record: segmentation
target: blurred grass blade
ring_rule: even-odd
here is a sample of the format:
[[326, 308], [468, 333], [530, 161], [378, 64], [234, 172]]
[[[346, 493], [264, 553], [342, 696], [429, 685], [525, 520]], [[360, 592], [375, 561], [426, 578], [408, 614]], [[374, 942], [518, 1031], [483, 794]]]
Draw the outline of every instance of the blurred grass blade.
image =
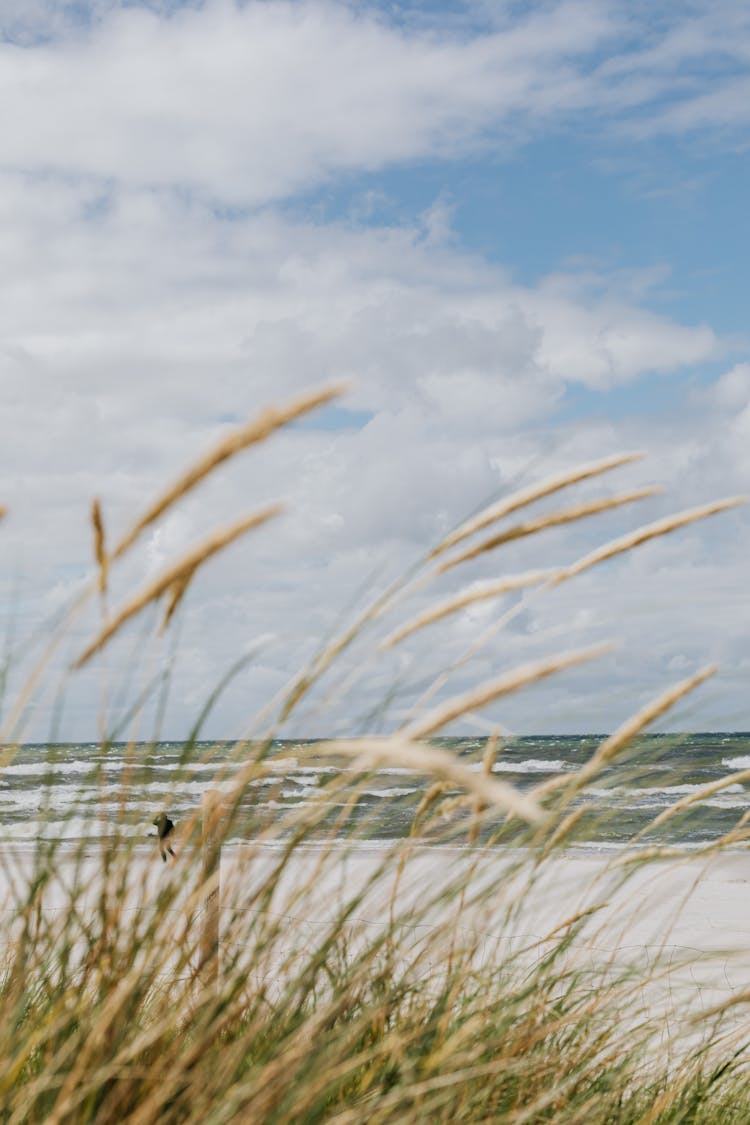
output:
[[194, 488], [221, 464], [250, 446], [264, 441], [279, 429], [341, 396], [349, 385], [341, 382], [322, 387], [302, 394], [284, 404], [266, 407], [258, 416], [245, 425], [237, 428], [220, 440], [159, 495], [120, 540], [112, 553], [112, 559], [118, 559], [132, 545], [145, 529], [158, 519], [168, 508]]
[[478, 602], [499, 597], [506, 593], [521, 589], [547, 581], [557, 573], [553, 570], [537, 570], [487, 583], [474, 585], [468, 589], [429, 608], [392, 632], [381, 643], [381, 648], [386, 649], [394, 646], [417, 631], [443, 619]]
[[250, 530], [255, 529], [281, 513], [282, 507], [278, 504], [271, 504], [256, 512], [214, 532], [154, 579], [127, 601], [105, 626], [75, 662], [74, 668], [80, 668], [113, 637], [120, 628], [147, 605], [160, 597], [186, 577], [191, 577], [200, 565]]
[[644, 526], [604, 544], [569, 566], [560, 569], [551, 584], [557, 584], [575, 577], [594, 566], [635, 548], [653, 539], [670, 533], [709, 517], [747, 503], [747, 497], [738, 496], [696, 507], [664, 518]]
[[437, 569], [437, 573], [443, 573], [461, 564], [515, 540], [537, 534], [542, 531], [574, 522], [656, 495], [661, 490], [656, 487], [646, 487], [621, 494], [581, 503], [568, 508], [545, 514], [523, 523], [515, 525], [493, 536], [442, 562]]
[[444, 539], [432, 553], [433, 557], [440, 554], [493, 523], [534, 502], [580, 482], [605, 473], [621, 466], [641, 459], [646, 455], [641, 452], [630, 452], [611, 456], [594, 462], [588, 463], [549, 477], [538, 483], [521, 490], [502, 500], [495, 502], [477, 515], [466, 521], [458, 528]]
[[573, 792], [581, 789], [598, 775], [625, 747], [629, 746], [637, 735], [668, 712], [678, 702], [716, 673], [717, 665], [709, 665], [698, 672], [674, 685], [648, 703], [603, 741], [589, 761], [572, 776], [554, 778], [536, 787], [534, 793], [538, 798], [560, 788], [565, 788]]
[[404, 738], [415, 740], [428, 737], [456, 719], [495, 700], [571, 667], [599, 658], [612, 651], [612, 646], [607, 644], [570, 651], [557, 656], [522, 665], [498, 677], [450, 699], [437, 707], [421, 718], [410, 723], [399, 732]]
[[517, 816], [532, 824], [542, 819], [544, 812], [540, 806], [512, 786], [480, 771], [472, 771], [447, 750], [420, 744], [403, 734], [380, 738], [348, 739], [332, 743], [323, 743], [318, 749], [324, 753], [342, 754], [374, 767], [384, 764], [409, 769], [456, 784], [478, 797], [487, 805]]

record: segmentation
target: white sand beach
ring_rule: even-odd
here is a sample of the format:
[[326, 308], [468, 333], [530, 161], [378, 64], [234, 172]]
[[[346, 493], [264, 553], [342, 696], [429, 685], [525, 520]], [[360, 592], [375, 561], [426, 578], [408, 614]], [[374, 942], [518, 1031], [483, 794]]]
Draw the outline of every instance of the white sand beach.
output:
[[[477, 855], [463, 848], [415, 847], [400, 872], [394, 862], [373, 882], [386, 854], [385, 849], [362, 845], [343, 849], [300, 847], [286, 864], [276, 890], [263, 910], [279, 922], [284, 948], [315, 939], [338, 917], [344, 903], [362, 895], [346, 924], [356, 942], [386, 926], [393, 910], [408, 949], [433, 938], [439, 923], [450, 922], [451, 942], [468, 946], [481, 961], [519, 954], [519, 964], [531, 965], [546, 953], [570, 919], [582, 911], [594, 909], [567, 955], [594, 987], [604, 973], [619, 973], [628, 966], [656, 969], [642, 998], [649, 1010], [663, 1016], [665, 1036], [674, 1023], [709, 1011], [747, 988], [750, 981], [750, 853], [729, 850], [709, 858], [692, 855], [638, 865], [623, 883], [625, 869], [617, 856], [572, 851], [548, 857], [531, 878], [522, 853], [510, 851]], [[224, 949], [235, 948], [241, 929], [247, 902], [281, 861], [281, 848], [231, 844], [223, 849], [221, 865], [221, 942]], [[171, 910], [185, 910], [190, 886], [188, 856], [164, 865], [152, 848], [138, 845], [128, 859], [126, 880], [120, 891], [122, 913], [147, 908], [173, 881], [184, 893]], [[78, 911], [96, 911], [102, 884], [101, 859], [94, 847], [76, 865], [72, 851], [57, 853], [55, 871], [42, 900], [46, 918], [63, 917], [71, 905], [71, 888], [76, 882], [86, 890], [76, 898]], [[0, 906], [5, 917], [12, 915], [33, 863], [33, 849], [15, 846], [0, 851]], [[463, 906], [451, 882], [464, 880], [473, 871]], [[444, 944], [432, 944], [423, 969], [426, 973]]]

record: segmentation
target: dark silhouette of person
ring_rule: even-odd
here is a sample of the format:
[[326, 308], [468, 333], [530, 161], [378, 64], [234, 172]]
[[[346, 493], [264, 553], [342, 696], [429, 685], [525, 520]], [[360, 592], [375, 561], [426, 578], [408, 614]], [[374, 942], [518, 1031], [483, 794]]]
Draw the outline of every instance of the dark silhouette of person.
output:
[[160, 851], [163, 861], [167, 862], [167, 852], [174, 858], [175, 854], [168, 839], [174, 828], [174, 823], [165, 813], [161, 813], [151, 822], [156, 826]]

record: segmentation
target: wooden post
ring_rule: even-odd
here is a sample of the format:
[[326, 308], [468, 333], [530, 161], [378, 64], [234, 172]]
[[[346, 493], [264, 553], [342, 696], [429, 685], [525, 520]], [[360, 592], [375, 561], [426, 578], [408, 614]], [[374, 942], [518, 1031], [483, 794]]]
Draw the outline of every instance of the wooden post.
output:
[[214, 790], [207, 790], [202, 803], [202, 884], [204, 888], [204, 915], [200, 941], [200, 970], [206, 984], [215, 984], [218, 978], [219, 955], [220, 899], [221, 838], [221, 820], [222, 806], [220, 794]]

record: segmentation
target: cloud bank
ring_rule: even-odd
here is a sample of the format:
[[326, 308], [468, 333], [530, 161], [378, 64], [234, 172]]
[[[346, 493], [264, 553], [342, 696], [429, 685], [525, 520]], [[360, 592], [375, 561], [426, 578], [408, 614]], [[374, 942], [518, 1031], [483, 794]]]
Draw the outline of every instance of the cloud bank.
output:
[[[533, 6], [518, 18], [489, 19], [477, 5], [456, 25], [438, 17], [392, 21], [376, 5], [270, 3], [88, 7], [86, 20], [58, 7], [0, 4], [0, 111], [4, 140], [0, 178], [0, 372], [4, 427], [2, 499], [12, 510], [3, 532], [2, 594], [6, 620], [27, 631], [42, 628], [90, 567], [89, 501], [100, 494], [113, 536], [135, 515], [148, 495], [226, 429], [266, 403], [328, 378], [350, 378], [353, 389], [340, 410], [292, 431], [228, 468], [156, 528], [116, 584], [113, 596], [152, 573], [211, 526], [269, 498], [287, 497], [290, 514], [211, 566], [190, 592], [168, 717], [169, 733], [182, 734], [235, 654], [258, 643], [256, 661], [227, 694], [207, 733], [234, 736], [333, 631], [349, 603], [382, 586], [481, 502], [550, 471], [622, 448], [649, 448], [653, 457], [627, 481], [665, 480], [671, 497], [604, 523], [604, 535], [668, 510], [750, 487], [748, 366], [710, 325], [680, 323], [613, 276], [565, 269], [523, 286], [507, 268], [468, 251], [439, 208], [391, 226], [347, 215], [321, 220], [310, 200], [292, 210], [288, 200], [345, 176], [423, 161], [454, 161], [479, 150], [507, 162], [529, 136], [582, 122], [626, 135], [723, 127], [735, 145], [743, 114], [729, 109], [750, 41], [746, 18], [695, 6], [688, 17], [654, 21], [635, 6], [577, 3]], [[701, 725], [742, 726], [748, 628], [744, 583], [748, 521], [740, 513], [656, 546], [547, 600], [528, 599], [501, 633], [454, 672], [449, 690], [556, 647], [613, 636], [623, 639], [618, 658], [545, 689], [546, 706], [523, 696], [494, 716], [515, 730], [604, 729], [697, 661], [719, 656], [727, 670]], [[305, 714], [297, 734], [355, 726], [388, 693], [394, 679], [420, 686], [442, 664], [458, 658], [502, 610], [476, 607], [379, 664], [363, 660], [356, 683], [338, 685], [324, 713]], [[170, 646], [132, 632], [92, 672], [68, 684], [62, 732], [68, 737], [95, 737], [100, 685], [137, 663], [136, 682], [150, 675]], [[475, 565], [467, 580], [575, 558], [593, 539], [583, 526]], [[668, 409], [609, 408], [610, 397], [646, 385], [663, 386]], [[40, 700], [26, 730], [47, 738], [54, 704]], [[67, 660], [87, 632], [83, 623], [71, 632]], [[718, 79], [696, 48], [709, 41]], [[709, 365], [719, 373], [713, 383], [692, 376]], [[393, 722], [414, 700], [394, 701]]]

